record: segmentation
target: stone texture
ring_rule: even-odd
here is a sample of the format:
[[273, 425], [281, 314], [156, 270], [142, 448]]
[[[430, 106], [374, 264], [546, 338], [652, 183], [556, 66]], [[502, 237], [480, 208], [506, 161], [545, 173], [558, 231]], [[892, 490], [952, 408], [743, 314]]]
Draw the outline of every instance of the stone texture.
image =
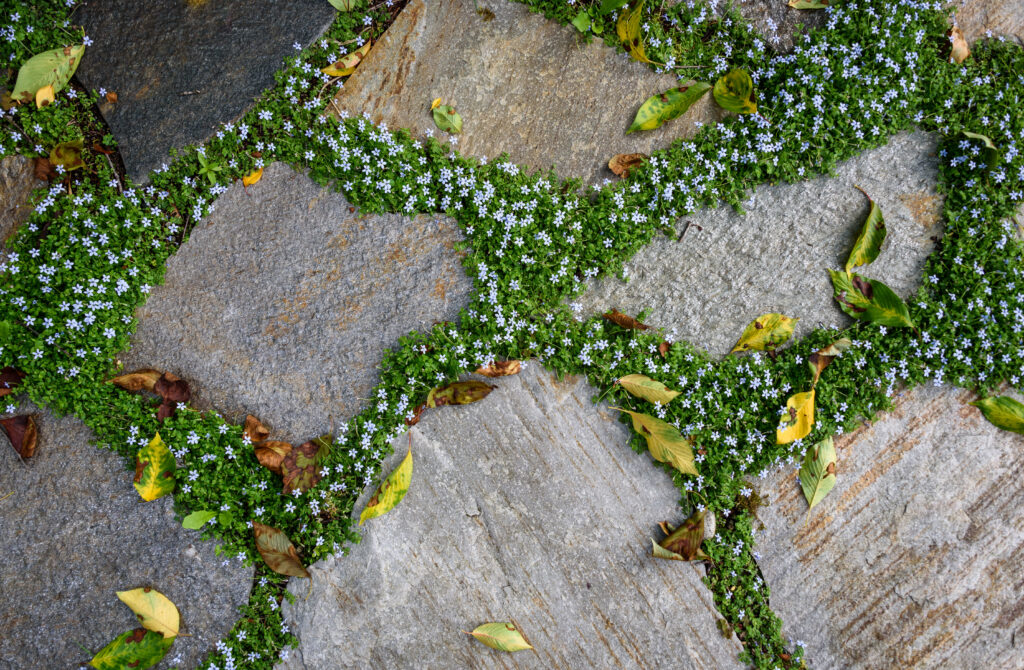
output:
[[[90, 445], [92, 434], [78, 419], [39, 414], [39, 443], [35, 456], [22, 462], [3, 436], [0, 441], [0, 566], [0, 669], [13, 670], [28, 668], [69, 668], [92, 657], [82, 647], [96, 652], [121, 633], [138, 625], [133, 613], [117, 599], [115, 592], [149, 585], [167, 595], [180, 609], [183, 630], [160, 668], [172, 667], [177, 656], [182, 667], [194, 667], [234, 625], [238, 607], [247, 602], [253, 571], [232, 560], [226, 567], [214, 553], [214, 544], [199, 541], [197, 532], [184, 530], [174, 519], [170, 497], [147, 503], [141, 500], [132, 485], [132, 474], [116, 454]], [[24, 402], [18, 413], [37, 410]]]
[[[777, 0], [736, 0], [733, 4], [746, 21], [777, 51], [787, 52], [792, 49], [798, 36], [813, 29], [823, 27], [827, 21], [827, 12], [817, 10], [798, 10], [788, 7], [788, 3]], [[727, 6], [729, 2], [722, 2], [721, 7]]]
[[772, 592], [771, 603], [784, 622], [784, 633], [807, 644], [809, 665], [817, 670], [839, 669], [1024, 668], [1022, 585], [1024, 581], [1024, 512], [1019, 505], [1024, 493], [1024, 437], [995, 428], [967, 403], [976, 397], [970, 392], [930, 387], [909, 392], [897, 401], [895, 410], [873, 424], [837, 440], [837, 485], [809, 515], [792, 467], [777, 473], [760, 487], [771, 503], [758, 512], [767, 529], [757, 537], [761, 568]]
[[990, 30], [993, 37], [1004, 37], [1019, 42], [1024, 39], [1024, 4], [1017, 0], [961, 0], [957, 5], [956, 20], [970, 43], [987, 36]]
[[273, 74], [283, 66], [283, 58], [294, 53], [293, 42], [306, 46], [328, 27], [336, 12], [325, 0], [111, 0], [90, 0], [73, 17], [93, 40], [76, 75], [91, 89], [102, 87], [118, 93], [118, 103], [104, 107], [103, 113], [117, 141], [130, 178], [144, 182], [149, 171], [169, 161], [168, 149], [202, 141], [220, 124], [242, 115], [262, 90], [273, 84]]
[[34, 188], [43, 184], [34, 178], [32, 160], [19, 156], [13, 155], [0, 159], [0, 244], [8, 239], [20, 223], [27, 219], [32, 210], [28, 200]]
[[[346, 555], [312, 565], [313, 594], [306, 600], [308, 586], [299, 579], [289, 587], [300, 597], [283, 612], [301, 640], [299, 652], [281, 667], [293, 670], [352, 668], [632, 668], [717, 669], [740, 668], [738, 639], [720, 636], [710, 594], [701, 581], [702, 567], [650, 558], [650, 538], [656, 537], [658, 520], [679, 521], [678, 491], [647, 455], [634, 454], [628, 447], [629, 429], [616, 421], [606, 404], [591, 405], [594, 389], [577, 377], [560, 382], [532, 363], [520, 375], [496, 380], [498, 387], [486, 400], [469, 406], [429, 410], [411, 433], [415, 473], [407, 496], [395, 510], [365, 524], [363, 540]], [[459, 631], [494, 620], [515, 620], [537, 651], [511, 655], [491, 650]], [[397, 439], [386, 472], [404, 456], [410, 437]], [[361, 510], [369, 491], [356, 506]]]
[[904, 297], [918, 285], [924, 262], [934, 245], [932, 238], [941, 235], [941, 200], [934, 192], [937, 176], [934, 138], [918, 133], [897, 135], [887, 146], [869, 151], [838, 166], [836, 177], [824, 177], [791, 185], [761, 186], [745, 204], [746, 216], [726, 207], [701, 211], [685, 218], [690, 224], [681, 241], [661, 235], [627, 262], [628, 284], [613, 276], [594, 283], [578, 301], [584, 316], [616, 308], [631, 315], [649, 308], [648, 325], [677, 330], [673, 340], [687, 340], [715, 355], [726, 355], [746, 325], [760, 314], [777, 311], [800, 319], [794, 337], [800, 337], [820, 325], [845, 326], [853, 321], [835, 306], [827, 268], [841, 269], [869, 210], [868, 200], [854, 185], [864, 188], [882, 209], [889, 232], [881, 255], [862, 273], [885, 282]]
[[125, 360], [127, 368], [152, 367], [169, 370], [191, 381], [196, 406], [216, 409], [232, 420], [243, 421], [246, 413], [255, 414], [275, 430], [276, 439], [303, 441], [362, 410], [377, 377], [376, 367], [386, 349], [411, 330], [428, 330], [434, 322], [452, 320], [467, 301], [471, 285], [452, 246], [461, 236], [454, 221], [446, 218], [361, 215], [341, 195], [321, 188], [306, 176], [282, 164], [271, 164], [259, 183], [245, 190], [239, 182], [218, 198], [215, 211], [197, 226], [188, 242], [170, 259], [164, 285], [154, 288], [148, 302], [136, 312], [140, 322]]

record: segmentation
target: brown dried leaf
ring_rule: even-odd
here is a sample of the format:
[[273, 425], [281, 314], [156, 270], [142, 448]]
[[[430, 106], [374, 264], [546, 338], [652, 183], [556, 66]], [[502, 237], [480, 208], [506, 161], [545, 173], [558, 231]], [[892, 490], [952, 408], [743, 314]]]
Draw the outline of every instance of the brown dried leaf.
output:
[[272, 472], [279, 475], [283, 475], [282, 464], [284, 460], [291, 452], [293, 448], [291, 444], [283, 441], [274, 441], [266, 440], [254, 445], [254, 449], [255, 455], [260, 464]]
[[169, 372], [165, 372], [155, 381], [153, 391], [162, 397], [165, 403], [185, 403], [189, 401], [190, 397], [190, 389], [188, 383], [173, 374]]
[[642, 153], [635, 153], [631, 154], [618, 154], [608, 161], [608, 168], [615, 174], [623, 179], [628, 178], [630, 170], [638, 166], [647, 160], [648, 156]]
[[[688, 561], [697, 560], [704, 560], [710, 558], [701, 549], [704, 533], [704, 512], [698, 511], [674, 530], [666, 523], [661, 524], [662, 529], [668, 536], [659, 545], [655, 545], [655, 557]], [[658, 551], [659, 547], [669, 553], [668, 554]]]
[[3, 397], [13, 392], [14, 388], [19, 385], [26, 375], [25, 373], [12, 367], [8, 366], [0, 370], [0, 397]]
[[329, 443], [322, 439], [317, 439], [292, 448], [284, 457], [280, 464], [283, 480], [283, 492], [289, 494], [297, 490], [305, 492], [315, 486], [321, 480], [320, 465], [329, 451]]
[[958, 26], [953, 26], [947, 33], [951, 43], [951, 50], [950, 57], [953, 62], [960, 64], [969, 57], [970, 51], [965, 38], [962, 32]]
[[663, 359], [667, 357], [667, 353], [668, 353], [671, 347], [671, 343], [666, 341], [662, 341], [659, 345], [658, 350]]
[[110, 91], [106, 93], [105, 98], [106, 102], [111, 103], [118, 103], [118, 93]]
[[813, 375], [812, 386], [815, 386], [823, 370], [837, 357], [844, 351], [848, 349], [852, 346], [852, 341], [848, 338], [844, 337], [835, 341], [828, 346], [823, 348], [812, 354], [808, 357], [808, 365]]
[[507, 360], [495, 362], [486, 366], [480, 366], [474, 373], [487, 377], [492, 378], [517, 374], [521, 371], [521, 362], [518, 360]]
[[648, 330], [650, 327], [638, 321], [634, 318], [613, 309], [613, 310], [603, 315], [604, 318], [625, 329]]
[[243, 435], [248, 438], [254, 444], [261, 442], [268, 439], [270, 432], [258, 418], [250, 414], [246, 416], [243, 433]]
[[55, 168], [47, 158], [43, 157], [36, 157], [34, 160], [34, 175], [37, 180], [44, 181], [49, 181], [57, 177], [57, 173]]
[[162, 374], [159, 370], [144, 368], [111, 379], [108, 383], [112, 383], [126, 390], [135, 392], [141, 390], [154, 391], [155, 384]]
[[413, 426], [417, 424], [420, 420], [423, 412], [427, 404], [423, 403], [414, 408], [412, 417], [405, 420], [405, 424], [408, 426]]
[[302, 563], [293, 544], [282, 530], [253, 521], [253, 528], [256, 546], [263, 559], [270, 568], [280, 574], [291, 576], [310, 578], [310, 574]]
[[1, 420], [0, 424], [16, 452], [23, 458], [33, 457], [37, 444], [37, 428], [34, 415], [21, 415]]
[[465, 382], [457, 382], [444, 386], [432, 389], [428, 395], [426, 405], [431, 408], [456, 404], [461, 405], [473, 403], [483, 399], [496, 387], [479, 381], [467, 381]]

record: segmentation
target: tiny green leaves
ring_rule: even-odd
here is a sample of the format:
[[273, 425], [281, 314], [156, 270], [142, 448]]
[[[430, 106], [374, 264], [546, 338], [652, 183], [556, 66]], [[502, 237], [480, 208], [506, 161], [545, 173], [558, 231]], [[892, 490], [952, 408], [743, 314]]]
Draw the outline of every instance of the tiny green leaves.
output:
[[996, 396], [975, 401], [970, 404], [979, 408], [989, 422], [1001, 429], [1024, 434], [1024, 405], [1012, 398], [1005, 396]]
[[180, 615], [175, 605], [163, 594], [151, 588], [138, 588], [133, 590], [116, 592], [117, 597], [135, 613], [143, 627], [151, 631], [157, 632], [168, 638], [173, 638], [178, 635], [180, 624]]
[[266, 564], [275, 572], [289, 576], [310, 578], [310, 574], [300, 560], [296, 549], [285, 533], [279, 529], [259, 523], [254, 521], [252, 524], [256, 547]]
[[500, 651], [512, 652], [534, 649], [526, 640], [522, 634], [512, 622], [495, 622], [480, 625], [471, 632], [463, 631], [472, 636], [487, 646]]
[[868, 198], [870, 205], [870, 211], [855, 242], [845, 265], [845, 270], [849, 272], [856, 267], [869, 264], [875, 260], [879, 254], [887, 233], [886, 228], [881, 210], [878, 206], [863, 189], [859, 189]]
[[832, 490], [836, 482], [836, 453], [831, 435], [809, 448], [799, 471], [799, 477], [802, 490], [809, 505], [809, 509], [814, 507]]
[[877, 280], [864, 278], [857, 274], [828, 270], [832, 279], [835, 299], [844, 312], [856, 319], [893, 327], [915, 327], [906, 305], [902, 299], [885, 284]]
[[668, 463], [684, 474], [697, 475], [691, 443], [681, 435], [678, 429], [663, 420], [644, 414], [618, 408], [612, 408], [630, 414], [634, 430], [642, 435], [646, 440], [650, 453], [655, 460]]
[[640, 374], [630, 374], [619, 379], [616, 383], [632, 395], [652, 403], [667, 404], [681, 393], [680, 392], [672, 390], [662, 383]]
[[46, 51], [34, 56], [24, 63], [19, 70], [12, 97], [23, 104], [37, 99], [36, 94], [45, 87], [52, 87], [48, 94], [50, 99], [67, 85], [77, 69], [85, 49], [85, 45], [76, 45]]
[[122, 670], [127, 667], [136, 670], [144, 670], [158, 663], [166, 654], [173, 642], [174, 638], [167, 638], [158, 633], [140, 627], [120, 635], [101, 650], [90, 660], [89, 665], [98, 670]]
[[710, 84], [703, 82], [694, 82], [689, 85], [670, 89], [662, 93], [652, 96], [641, 105], [627, 134], [640, 130], [652, 130], [657, 128], [668, 121], [676, 118], [683, 114], [711, 88]]
[[791, 318], [779, 313], [767, 313], [758, 317], [745, 328], [739, 340], [730, 353], [752, 350], [772, 350], [789, 339], [792, 335], [796, 323], [799, 319]]
[[176, 464], [173, 456], [157, 433], [151, 442], [137, 452], [136, 468], [134, 479], [134, 486], [144, 501], [152, 501], [170, 493], [174, 489]]
[[787, 406], [784, 414], [777, 429], [777, 444], [787, 444], [797, 439], [801, 439], [809, 434], [814, 425], [815, 399], [815, 391], [812, 387], [811, 391], [794, 394], [787, 401]]
[[432, 110], [433, 120], [439, 129], [445, 132], [456, 134], [461, 133], [463, 124], [462, 118], [452, 105], [442, 105], [435, 106]]
[[380, 485], [369, 501], [366, 507], [360, 515], [359, 525], [363, 524], [365, 520], [378, 517], [388, 512], [398, 505], [405, 496], [409, 488], [413, 471], [413, 460], [411, 446], [406, 456], [395, 470], [390, 473]]
[[659, 544], [652, 541], [653, 549], [652, 555], [657, 558], [683, 561], [704, 560], [709, 558], [701, 548], [704, 537], [704, 522], [705, 512], [697, 511], [677, 528], [673, 529], [666, 523], [660, 524], [667, 537]]
[[182, 522], [183, 529], [197, 530], [201, 528], [211, 519], [217, 516], [217, 511], [200, 510], [191, 513], [184, 518]]
[[753, 82], [749, 74], [744, 69], [734, 69], [718, 79], [713, 87], [713, 94], [716, 101], [720, 106], [728, 111], [743, 114], [754, 113], [758, 110], [752, 98], [754, 93]]

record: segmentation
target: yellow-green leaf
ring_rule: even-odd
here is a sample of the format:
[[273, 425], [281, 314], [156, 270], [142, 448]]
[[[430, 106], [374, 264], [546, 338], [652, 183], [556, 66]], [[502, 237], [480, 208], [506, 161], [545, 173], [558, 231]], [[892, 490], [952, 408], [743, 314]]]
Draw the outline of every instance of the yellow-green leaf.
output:
[[631, 415], [634, 430], [644, 436], [651, 454], [656, 461], [668, 463], [684, 474], [690, 474], [697, 475], [692, 447], [689, 441], [680, 434], [679, 430], [667, 422], [648, 415], [617, 408], [613, 408]]
[[786, 413], [782, 416], [777, 432], [777, 444], [786, 444], [807, 436], [810, 432], [814, 424], [815, 398], [815, 389], [810, 391], [794, 394], [787, 401]]
[[831, 435], [809, 448], [799, 472], [801, 487], [810, 508], [814, 507], [832, 490], [836, 482], [836, 453]]
[[20, 67], [12, 96], [16, 100], [25, 104], [36, 99], [37, 92], [47, 86], [52, 86], [51, 94], [56, 94], [65, 87], [75, 72], [78, 66], [85, 49], [85, 45], [75, 45], [46, 51], [32, 57]]
[[361, 525], [366, 520], [380, 516], [388, 512], [400, 503], [406, 494], [410, 485], [413, 471], [413, 460], [411, 447], [406, 456], [395, 470], [390, 473], [381, 484], [371, 498], [360, 516], [359, 524]]
[[144, 501], [152, 501], [170, 493], [174, 489], [176, 464], [173, 456], [157, 433], [151, 442], [137, 452], [136, 469], [134, 479], [134, 486]]
[[641, 36], [641, 27], [643, 16], [644, 0], [641, 1], [621, 14], [616, 24], [616, 31], [623, 48], [634, 59], [643, 63], [652, 63], [645, 54], [644, 47]]
[[1012, 398], [1004, 396], [986, 398], [970, 403], [980, 409], [987, 420], [1001, 429], [1024, 434], [1024, 405]]
[[779, 313], [767, 313], [758, 317], [746, 327], [731, 353], [739, 351], [757, 350], [761, 351], [774, 349], [791, 337], [798, 318], [791, 318]]
[[743, 114], [756, 112], [757, 108], [752, 99], [753, 93], [753, 82], [750, 76], [745, 70], [736, 68], [732, 70], [718, 79], [713, 87], [713, 94], [716, 101], [721, 107], [729, 111]]
[[445, 132], [456, 134], [461, 132], [463, 123], [462, 118], [451, 105], [441, 105], [432, 109], [433, 119], [438, 128]]
[[254, 521], [252, 525], [257, 549], [267, 565], [277, 573], [290, 576], [310, 578], [310, 574], [302, 563], [293, 544], [284, 532], [279, 529], [259, 523]]
[[856, 319], [893, 327], [914, 327], [907, 307], [903, 300], [885, 284], [877, 280], [865, 278], [857, 274], [829, 270], [834, 288], [834, 297], [844, 312]]
[[480, 625], [471, 632], [466, 632], [489, 647], [502, 651], [511, 652], [533, 649], [513, 623], [507, 622], [495, 622]]
[[496, 387], [479, 381], [456, 382], [445, 386], [434, 388], [429, 392], [426, 405], [431, 408], [455, 404], [469, 404], [483, 399]]
[[338, 10], [344, 12], [349, 12], [357, 8], [362, 0], [328, 0], [329, 3]]
[[166, 654], [173, 642], [174, 638], [167, 638], [158, 633], [141, 628], [137, 628], [120, 635], [100, 651], [90, 660], [89, 665], [98, 670], [124, 670], [128, 668], [135, 670], [146, 670], [159, 662]]
[[635, 397], [641, 398], [652, 403], [667, 404], [681, 393], [670, 389], [665, 384], [640, 374], [631, 374], [620, 378], [617, 382], [624, 389]]
[[337, 61], [321, 70], [323, 72], [333, 77], [343, 77], [351, 75], [368, 54], [373, 42], [369, 40], [359, 48], [347, 54]]
[[837, 4], [837, 0], [789, 0], [788, 5], [790, 8], [799, 9], [823, 9], [833, 5]]
[[84, 162], [82, 159], [82, 153], [84, 146], [84, 138], [81, 137], [75, 140], [58, 144], [51, 149], [49, 156], [50, 164], [63, 166], [66, 170], [70, 171], [84, 167]]
[[201, 510], [190, 513], [182, 521], [183, 528], [193, 530], [197, 530], [201, 528], [211, 519], [217, 516], [217, 511]]
[[688, 561], [709, 559], [709, 556], [700, 548], [704, 538], [704, 522], [705, 512], [697, 511], [677, 528], [673, 529], [665, 523], [661, 524], [667, 536], [659, 545], [652, 540], [654, 557], [672, 560]]
[[870, 210], [859, 235], [855, 242], [845, 265], [845, 269], [848, 273], [855, 267], [869, 264], [875, 260], [880, 252], [881, 247], [886, 237], [887, 231], [881, 210], [865, 191], [858, 188], [868, 198], [870, 205]]
[[180, 615], [175, 605], [163, 594], [151, 588], [146, 587], [125, 591], [116, 592], [117, 597], [135, 613], [143, 627], [151, 631], [157, 632], [168, 638], [173, 638], [178, 635], [180, 624]]
[[650, 130], [658, 128], [664, 123], [683, 114], [711, 88], [710, 84], [703, 82], [694, 82], [688, 85], [670, 89], [662, 93], [650, 97], [641, 105], [627, 134], [640, 130]]

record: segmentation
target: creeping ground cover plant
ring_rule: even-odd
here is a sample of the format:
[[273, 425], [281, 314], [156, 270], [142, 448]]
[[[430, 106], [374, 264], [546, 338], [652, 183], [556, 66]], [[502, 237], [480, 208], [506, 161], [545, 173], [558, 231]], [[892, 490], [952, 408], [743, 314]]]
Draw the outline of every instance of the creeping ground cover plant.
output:
[[[353, 514], [357, 495], [380, 479], [380, 462], [419, 416], [475, 391], [453, 385], [463, 373], [533, 357], [558, 374], [583, 374], [635, 429], [633, 448], [652, 452], [680, 489], [680, 520], [653, 544], [659, 557], [704, 561], [724, 634], [740, 636], [745, 661], [758, 668], [802, 668], [804, 647], [785, 640], [755, 559], [756, 480], [780, 465], [801, 467], [809, 502], [817, 505], [840, 474], [830, 470], [830, 438], [890, 407], [895, 392], [924, 383], [964, 385], [989, 398], [1004, 383], [1018, 388], [1024, 370], [1021, 244], [1010, 218], [1024, 198], [1024, 52], [1014, 44], [990, 38], [954, 55], [948, 17], [939, 3], [910, 0], [853, 0], [826, 7], [826, 26], [800, 39], [791, 54], [778, 55], [732, 11], [719, 15], [694, 0], [665, 7], [650, 3], [526, 0], [530, 7], [659, 70], [671, 72], [737, 109], [723, 120], [630, 166], [627, 179], [598, 188], [552, 173], [530, 173], [503, 157], [490, 161], [461, 156], [446, 136], [421, 138], [349, 115], [333, 95], [374, 44], [401, 4], [346, 2], [326, 35], [291, 57], [253, 108], [200, 145], [182, 150], [144, 186], [127, 181], [95, 103], [109, 92], [82, 90], [73, 79], [27, 100], [4, 99], [2, 153], [29, 156], [50, 184], [33, 195], [33, 214], [7, 241], [0, 276], [0, 366], [19, 392], [58, 413], [74, 413], [134, 469], [151, 449], [139, 482], [148, 497], [170, 493], [185, 525], [218, 542], [221, 555], [256, 565], [256, 580], [238, 621], [202, 666], [271, 668], [297, 641], [280, 618], [285, 578], [358, 540]], [[385, 355], [371, 405], [336, 429], [295, 447], [189, 406], [187, 389], [155, 370], [161, 398], [109, 382], [124, 373], [116, 358], [129, 344], [136, 309], [162, 277], [165, 263], [234, 180], [258, 189], [261, 170], [275, 160], [289, 163], [369, 213], [446, 214], [460, 223], [474, 295], [457, 322], [409, 334]], [[625, 261], [658, 234], [674, 232], [681, 216], [723, 202], [738, 208], [758, 184], [809, 179], [911, 127], [938, 134], [944, 231], [915, 295], [899, 297], [869, 277], [884, 225], [872, 213], [845, 269], [832, 268], [837, 306], [858, 319], [845, 331], [820, 329], [785, 347], [789, 334], [735, 334], [746, 346], [722, 361], [642, 326], [643, 315], [578, 320], [569, 304], [589, 278], [620, 272]], [[39, 53], [66, 49], [89, 59], [88, 37], [71, 25], [63, 2], [16, 2], [0, 45], [2, 60], [17, 68]], [[407, 468], [382, 484], [377, 502], [397, 504], [414, 473], [411, 451]], [[452, 110], [441, 114], [452, 131], [473, 123]], [[1012, 415], [1011, 404], [981, 402], [990, 416]], [[716, 515], [716, 534], [700, 542], [705, 514]]]

